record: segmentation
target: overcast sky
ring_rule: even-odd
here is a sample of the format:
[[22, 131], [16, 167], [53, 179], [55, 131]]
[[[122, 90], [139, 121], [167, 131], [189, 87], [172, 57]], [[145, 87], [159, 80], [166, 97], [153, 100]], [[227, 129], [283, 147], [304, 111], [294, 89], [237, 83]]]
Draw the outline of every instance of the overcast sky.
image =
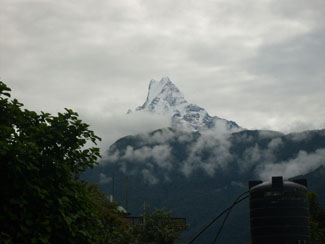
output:
[[287, 132], [325, 127], [325, 0], [202, 0], [95, 0], [0, 0], [0, 79], [13, 89], [12, 94], [29, 109], [56, 113], [66, 107], [76, 110], [108, 144], [124, 135], [163, 126], [166, 121], [156, 118], [150, 119], [139, 116], [126, 118], [126, 111], [144, 103], [150, 80], [168, 76], [182, 92], [188, 101], [205, 108], [210, 114], [231, 120], [248, 129], [269, 129]]

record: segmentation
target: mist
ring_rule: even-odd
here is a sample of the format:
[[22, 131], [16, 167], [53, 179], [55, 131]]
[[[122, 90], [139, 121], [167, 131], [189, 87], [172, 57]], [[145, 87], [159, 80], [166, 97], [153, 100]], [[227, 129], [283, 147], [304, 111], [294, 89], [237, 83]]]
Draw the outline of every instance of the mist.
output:
[[[313, 138], [311, 134], [307, 132], [290, 134], [286, 135], [278, 132], [268, 131], [257, 131], [258, 141], [253, 136], [254, 132], [246, 131], [231, 133], [224, 128], [219, 126], [213, 129], [200, 132], [201, 133], [168, 129], [163, 129], [150, 133], [136, 135], [137, 141], [136, 147], [130, 145], [120, 151], [118, 149], [109, 151], [104, 164], [111, 163], [117, 163], [124, 173], [143, 175], [144, 179], [149, 183], [154, 184], [169, 178], [170, 173], [175, 171], [181, 174], [185, 177], [190, 178], [193, 173], [199, 170], [205, 173], [207, 177], [214, 177], [217, 172], [223, 172], [226, 174], [233, 165], [237, 165], [240, 174], [246, 174], [250, 172], [256, 179], [260, 179], [264, 181], [270, 180], [273, 175], [280, 175], [287, 179], [299, 175], [304, 175], [320, 167], [325, 165], [325, 148], [320, 148], [314, 151], [309, 152], [302, 150], [292, 154], [288, 160], [281, 160], [279, 153], [286, 145], [286, 143], [296, 143], [307, 142]], [[175, 150], [172, 145], [186, 145], [182, 153], [181, 159], [176, 157]], [[233, 153], [234, 148], [236, 148], [240, 145], [246, 145], [241, 154]], [[266, 141], [266, 145], [261, 142]]]

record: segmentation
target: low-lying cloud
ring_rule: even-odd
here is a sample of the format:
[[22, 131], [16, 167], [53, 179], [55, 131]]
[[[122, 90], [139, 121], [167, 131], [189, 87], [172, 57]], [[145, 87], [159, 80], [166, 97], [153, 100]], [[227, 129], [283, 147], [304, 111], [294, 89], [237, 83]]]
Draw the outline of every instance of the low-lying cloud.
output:
[[193, 142], [189, 148], [186, 159], [181, 169], [185, 176], [190, 176], [193, 170], [201, 168], [210, 176], [213, 176], [216, 169], [223, 169], [226, 167], [232, 156], [230, 154], [229, 150], [231, 145], [228, 139], [230, 134], [226, 134], [216, 133], [213, 131], [203, 133], [197, 140]]
[[319, 149], [312, 153], [308, 153], [304, 151], [299, 152], [296, 158], [286, 161], [274, 164], [270, 163], [266, 164], [259, 168], [258, 173], [261, 179], [266, 181], [270, 180], [271, 176], [275, 176], [280, 175], [287, 179], [295, 176], [302, 175], [306, 174], [322, 166], [325, 166], [325, 149]]
[[[164, 116], [152, 114], [153, 113], [138, 111], [140, 112], [129, 114], [118, 112], [111, 114], [105, 114], [104, 112], [99, 115], [98, 113], [91, 115], [81, 112], [81, 117], [88, 123], [92, 125], [91, 129], [93, 129], [97, 134], [101, 136], [102, 140], [99, 144], [99, 146], [101, 149], [103, 156], [110, 145], [114, 143], [117, 140], [127, 135], [144, 134], [157, 129], [161, 128], [165, 128], [170, 126], [170, 119]], [[156, 140], [153, 137], [152, 140]]]
[[112, 180], [112, 178], [107, 176], [106, 174], [102, 173], [100, 173], [99, 176], [99, 184], [106, 184], [111, 182]]
[[[114, 163], [119, 162], [120, 169], [126, 173], [138, 174], [142, 174], [146, 181], [150, 183], [158, 183], [158, 178], [155, 169], [159, 169], [159, 172], [163, 172], [164, 181], [169, 180], [168, 171], [174, 170], [180, 172], [189, 178], [195, 170], [201, 169], [208, 175], [212, 177], [217, 169], [226, 169], [228, 163], [232, 158], [229, 150], [231, 145], [229, 139], [230, 133], [219, 129], [202, 132], [199, 136], [196, 134], [183, 131], [176, 131], [169, 129], [163, 129], [151, 134], [143, 134], [138, 136], [137, 149], [129, 145], [123, 151], [115, 150], [111, 150], [106, 158], [108, 163]], [[186, 145], [185, 151], [183, 151], [182, 160], [176, 160], [171, 142], [178, 145]]]
[[[298, 144], [302, 141], [308, 141], [313, 136], [307, 132], [285, 135], [277, 132], [269, 131], [263, 131], [234, 134], [228, 133], [220, 128], [213, 130], [209, 130], [199, 133], [192, 133], [170, 129], [166, 129], [157, 130], [153, 133], [141, 134], [136, 137], [136, 145], [129, 145], [124, 148], [120, 149], [111, 150], [106, 159], [107, 163], [119, 163], [120, 170], [125, 173], [142, 175], [144, 180], [150, 184], [155, 184], [161, 181], [170, 181], [170, 173], [179, 173], [189, 178], [195, 171], [199, 170], [205, 172], [207, 176], [212, 177], [218, 172], [229, 173], [230, 165], [237, 165], [239, 172], [234, 172], [241, 174], [249, 174], [257, 179], [268, 180], [275, 175], [281, 175], [285, 178], [289, 178], [311, 172], [321, 166], [325, 165], [325, 147], [308, 153], [302, 150], [295, 152], [291, 152], [290, 158], [280, 161], [282, 156], [281, 150], [286, 147], [288, 143]], [[240, 153], [235, 152], [238, 149], [243, 151]]]
[[127, 160], [134, 163], [141, 162], [154, 161], [157, 166], [164, 169], [171, 169], [172, 165], [170, 164], [171, 160], [171, 148], [167, 145], [157, 145], [151, 148], [146, 146], [138, 149], [134, 149], [133, 147], [129, 146], [127, 146], [126, 150], [122, 157], [119, 159], [126, 160]]

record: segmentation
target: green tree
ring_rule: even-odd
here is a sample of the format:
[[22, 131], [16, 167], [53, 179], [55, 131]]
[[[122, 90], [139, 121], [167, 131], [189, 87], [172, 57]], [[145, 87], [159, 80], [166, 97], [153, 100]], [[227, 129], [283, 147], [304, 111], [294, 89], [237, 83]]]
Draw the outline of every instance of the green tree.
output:
[[92, 184], [87, 186], [87, 189], [91, 196], [96, 208], [96, 213], [101, 223], [101, 225], [98, 231], [98, 235], [102, 243], [129, 244], [134, 238], [132, 235], [130, 227], [124, 219], [125, 213], [118, 210], [119, 203], [110, 202], [108, 197], [99, 189], [98, 185]]
[[171, 224], [171, 214], [162, 210], [156, 210], [152, 215], [146, 210], [143, 215], [146, 223], [138, 227], [128, 225], [122, 213], [117, 210], [118, 205], [108, 201], [107, 196], [99, 190], [98, 185], [89, 185], [83, 181], [79, 180], [79, 175], [89, 167], [93, 167], [100, 157], [99, 148], [95, 147], [86, 148], [85, 146], [88, 141], [95, 143], [100, 140], [89, 127], [78, 118], [78, 114], [69, 109], [55, 116], [43, 112], [39, 113], [22, 108], [23, 104], [14, 99], [10, 100], [10, 89], [0, 80], [0, 188], [1, 192], [0, 205], [0, 243], [10, 244], [15, 243], [67, 243], [130, 244], [134, 243], [167, 244], [173, 243], [179, 239], [181, 231], [174, 229]]
[[175, 243], [180, 240], [180, 237], [183, 231], [177, 229], [173, 226], [172, 213], [167, 211], [163, 209], [157, 209], [152, 213], [150, 213], [148, 208], [145, 208], [143, 215], [142, 214], [143, 220], [143, 224], [139, 226], [133, 227], [132, 232], [135, 240], [131, 243], [138, 244], [170, 244]]
[[313, 192], [309, 192], [308, 195], [309, 206], [310, 218], [310, 226], [311, 244], [324, 244], [325, 242], [325, 207], [321, 206], [318, 200], [318, 198], [317, 194]]
[[94, 204], [84, 182], [78, 180], [79, 174], [89, 167], [93, 167], [100, 156], [98, 147], [84, 148], [88, 140], [94, 143], [99, 139], [89, 127], [78, 118], [78, 114], [68, 109], [63, 113], [59, 113], [55, 116], [41, 112], [40, 114], [22, 108], [23, 104], [19, 103], [16, 99], [10, 100], [10, 88], [0, 81], [0, 175], [1, 202], [0, 215], [0, 242], [5, 243], [97, 243], [101, 240], [96, 234], [101, 223], [97, 217]]
[[98, 235], [103, 243], [126, 244], [171, 244], [178, 241], [183, 230], [176, 229], [172, 222], [172, 213], [164, 210], [165, 209], [157, 209], [152, 213], [150, 213], [148, 208], [145, 208], [144, 212], [142, 215], [143, 223], [139, 225], [132, 225], [126, 220], [127, 214], [118, 210], [118, 204], [110, 202], [107, 196], [99, 189], [98, 185], [91, 184], [87, 188], [91, 195], [91, 197], [96, 206], [96, 210], [98, 218], [102, 224], [98, 232]]

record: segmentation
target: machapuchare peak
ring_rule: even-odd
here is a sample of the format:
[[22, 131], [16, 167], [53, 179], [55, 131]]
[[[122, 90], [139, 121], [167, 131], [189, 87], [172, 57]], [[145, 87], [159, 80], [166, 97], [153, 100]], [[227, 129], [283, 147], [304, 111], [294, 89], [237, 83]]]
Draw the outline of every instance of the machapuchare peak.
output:
[[171, 119], [171, 127], [178, 129], [196, 131], [211, 129], [217, 126], [223, 126], [226, 130], [231, 131], [235, 129], [241, 129], [235, 122], [224, 119], [217, 116], [210, 116], [205, 109], [194, 104], [189, 103], [181, 92], [171, 80], [167, 77], [164, 77], [159, 81], [152, 79], [149, 85], [148, 94], [146, 100], [143, 105], [136, 108], [135, 111], [147, 111], [155, 114], [167, 116]]

